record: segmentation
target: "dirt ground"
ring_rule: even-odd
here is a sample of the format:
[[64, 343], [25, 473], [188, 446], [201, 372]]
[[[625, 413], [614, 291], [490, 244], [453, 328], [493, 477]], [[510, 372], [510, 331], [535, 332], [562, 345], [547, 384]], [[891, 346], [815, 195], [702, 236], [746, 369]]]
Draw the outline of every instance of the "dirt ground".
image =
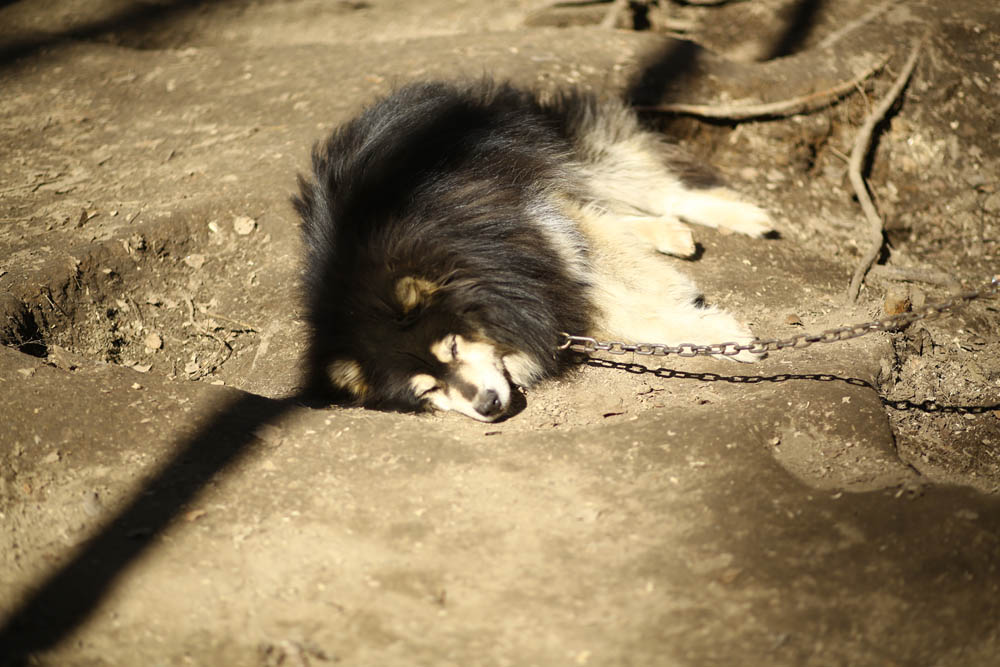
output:
[[[698, 259], [677, 262], [715, 302], [747, 319], [761, 338], [780, 338], [869, 320], [981, 286], [1000, 270], [1000, 10], [994, 0], [654, 2], [601, 27], [610, 4], [464, 1], [168, 0], [0, 2], [0, 587], [0, 664], [55, 665], [1000, 665], [1000, 300], [980, 298], [952, 315], [852, 340], [775, 353], [754, 366], [709, 359], [595, 356], [559, 379], [525, 392], [518, 414], [489, 426], [451, 415], [413, 416], [301, 405], [294, 399], [304, 342], [298, 295], [299, 238], [288, 198], [313, 142], [394, 85], [421, 78], [493, 75], [544, 90], [571, 84], [626, 98], [643, 108], [673, 102], [736, 106], [814, 96], [858, 77], [839, 102], [802, 113], [745, 121], [643, 111], [644, 120], [719, 168], [738, 190], [773, 212], [781, 237], [757, 241], [697, 228]], [[864, 171], [886, 227], [884, 250], [854, 304], [844, 294], [871, 235], [846, 174], [858, 130], [925, 34], [914, 76], [876, 138]]]

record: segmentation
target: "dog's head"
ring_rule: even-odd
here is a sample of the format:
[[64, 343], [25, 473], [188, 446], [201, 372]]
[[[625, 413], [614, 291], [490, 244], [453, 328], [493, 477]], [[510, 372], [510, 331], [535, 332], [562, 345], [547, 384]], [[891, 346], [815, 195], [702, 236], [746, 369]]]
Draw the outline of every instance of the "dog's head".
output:
[[326, 365], [326, 379], [339, 391], [348, 395], [354, 403], [374, 408], [410, 411], [440, 410], [457, 412], [480, 421], [492, 422], [506, 415], [511, 407], [511, 377], [507, 367], [508, 361], [515, 372], [522, 372], [523, 356], [487, 336], [468, 297], [455, 296], [464, 290], [461, 286], [409, 276], [394, 280], [377, 301], [381, 307], [371, 311], [371, 299], [367, 300], [368, 311], [358, 303], [353, 320], [343, 316], [339, 327], [339, 342]]
[[436, 372], [417, 372], [409, 378], [409, 388], [423, 405], [442, 411], [452, 410], [481, 421], [491, 422], [505, 415], [510, 405], [511, 390], [502, 356], [495, 344], [488, 341], [471, 339], [459, 334], [448, 334], [430, 346], [430, 353], [440, 364]]

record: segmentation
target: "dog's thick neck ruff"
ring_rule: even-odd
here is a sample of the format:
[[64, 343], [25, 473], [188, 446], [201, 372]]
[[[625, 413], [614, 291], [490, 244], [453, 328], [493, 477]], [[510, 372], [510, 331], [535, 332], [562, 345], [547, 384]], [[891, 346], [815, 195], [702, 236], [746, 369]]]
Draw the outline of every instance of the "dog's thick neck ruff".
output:
[[681, 158], [675, 149], [642, 128], [622, 104], [571, 92], [545, 100], [512, 87], [486, 81], [465, 85], [428, 83], [405, 86], [346, 124], [313, 151], [313, 178], [300, 178], [300, 194], [292, 200], [303, 221], [307, 320], [312, 331], [307, 365], [311, 387], [324, 389], [334, 401], [392, 410], [451, 410], [486, 422], [504, 417], [511, 407], [512, 385], [527, 386], [564, 368], [555, 346], [561, 331], [603, 331], [633, 338], [665, 340], [751, 339], [750, 331], [720, 310], [696, 306], [697, 288], [656, 256], [656, 252], [687, 256], [695, 252], [691, 236], [681, 219], [758, 235], [770, 229], [766, 214], [718, 187], [703, 168]]

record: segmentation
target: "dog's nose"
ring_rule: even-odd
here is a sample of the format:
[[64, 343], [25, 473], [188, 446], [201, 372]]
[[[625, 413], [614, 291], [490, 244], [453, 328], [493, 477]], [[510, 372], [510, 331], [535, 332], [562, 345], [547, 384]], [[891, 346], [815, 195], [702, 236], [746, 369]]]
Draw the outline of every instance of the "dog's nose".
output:
[[495, 390], [490, 389], [477, 396], [475, 408], [478, 413], [485, 417], [494, 417], [502, 411], [503, 406], [498, 394]]

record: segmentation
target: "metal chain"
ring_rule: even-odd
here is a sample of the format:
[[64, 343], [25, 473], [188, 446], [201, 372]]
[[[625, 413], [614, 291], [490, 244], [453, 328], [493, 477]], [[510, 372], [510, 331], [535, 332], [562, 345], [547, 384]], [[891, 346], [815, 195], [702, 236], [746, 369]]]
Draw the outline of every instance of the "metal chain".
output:
[[989, 283], [978, 289], [960, 293], [944, 301], [923, 306], [911, 311], [868, 322], [830, 329], [817, 334], [803, 333], [784, 339], [770, 339], [756, 340], [748, 344], [729, 342], [702, 345], [685, 342], [675, 346], [657, 343], [630, 343], [618, 341], [600, 341], [590, 337], [560, 333], [562, 339], [556, 349], [585, 353], [604, 352], [616, 355], [631, 353], [648, 356], [662, 356], [673, 355], [688, 357], [713, 355], [724, 356], [734, 356], [745, 351], [756, 354], [786, 349], [803, 349], [815, 343], [831, 343], [852, 339], [875, 332], [899, 330], [917, 321], [936, 317], [978, 298], [995, 296], [1000, 289], [1000, 273], [991, 279]]

